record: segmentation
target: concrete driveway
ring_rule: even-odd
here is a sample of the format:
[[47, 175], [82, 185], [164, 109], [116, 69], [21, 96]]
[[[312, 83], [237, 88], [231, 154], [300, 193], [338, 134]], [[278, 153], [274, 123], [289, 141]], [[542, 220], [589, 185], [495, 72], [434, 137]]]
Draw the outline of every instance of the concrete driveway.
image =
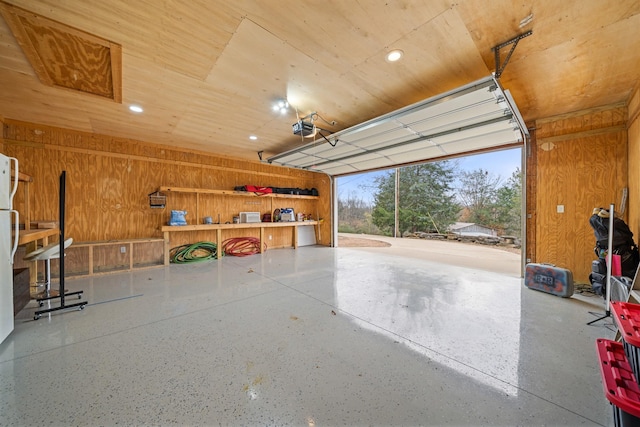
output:
[[475, 244], [462, 243], [457, 241], [404, 238], [397, 238], [374, 235], [339, 233], [339, 237], [350, 239], [364, 239], [386, 243], [391, 246], [375, 245], [373, 242], [371, 246], [358, 246], [346, 245], [351, 249], [396, 256], [400, 256], [456, 266], [476, 269], [504, 274], [515, 277], [521, 277], [521, 254], [502, 249], [499, 247]]

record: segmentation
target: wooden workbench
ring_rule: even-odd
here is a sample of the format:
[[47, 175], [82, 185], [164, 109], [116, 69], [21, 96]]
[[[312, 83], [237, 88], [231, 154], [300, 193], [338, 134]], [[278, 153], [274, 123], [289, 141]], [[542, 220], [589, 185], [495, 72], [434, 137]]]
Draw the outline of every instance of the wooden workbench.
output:
[[[60, 234], [60, 231], [57, 227], [52, 229], [42, 229], [20, 230], [18, 242], [19, 245], [26, 245], [26, 250], [25, 254], [28, 254], [35, 250], [41, 246], [47, 246], [49, 243], [49, 237], [55, 236]], [[38, 270], [37, 261], [31, 261], [28, 263], [29, 273], [29, 282], [31, 290], [34, 291], [37, 287]], [[36, 292], [32, 292], [33, 297]]]
[[[52, 236], [59, 235], [60, 231], [57, 227], [52, 229], [42, 229], [20, 230], [18, 244], [23, 245], [31, 243], [37, 243], [38, 240], [42, 240], [42, 246], [46, 246], [48, 243], [48, 238]], [[28, 248], [27, 253], [32, 251]]]
[[[315, 220], [313, 221], [274, 222], [219, 224], [203, 224], [179, 226], [162, 226], [161, 229], [164, 235], [164, 242], [165, 246], [164, 253], [164, 265], [169, 265], [170, 259], [170, 233], [178, 232], [199, 231], [216, 231], [216, 244], [222, 245], [222, 230], [227, 229], [254, 229], [258, 228], [260, 231], [260, 253], [263, 253], [264, 233], [265, 228], [273, 228], [292, 227], [293, 231], [293, 246], [297, 250], [298, 230], [297, 226], [316, 226], [319, 222]], [[219, 259], [222, 251], [218, 251], [217, 258]]]

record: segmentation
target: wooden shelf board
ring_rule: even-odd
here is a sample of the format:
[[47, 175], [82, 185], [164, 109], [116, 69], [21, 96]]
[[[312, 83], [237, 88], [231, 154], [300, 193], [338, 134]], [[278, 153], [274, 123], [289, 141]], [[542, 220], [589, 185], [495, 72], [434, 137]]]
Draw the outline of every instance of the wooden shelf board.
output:
[[284, 198], [297, 199], [318, 199], [318, 196], [304, 195], [278, 194], [277, 193], [257, 194], [252, 192], [227, 190], [204, 189], [179, 187], [161, 186], [157, 191], [164, 192], [200, 194], [207, 194], [231, 196], [248, 197]]
[[181, 226], [162, 226], [161, 230], [164, 232], [187, 231], [201, 231], [206, 230], [229, 229], [240, 229], [263, 228], [272, 228], [296, 226], [317, 225], [319, 221], [297, 221], [295, 222], [271, 222], [252, 223], [230, 224], [196, 224]]
[[19, 230], [19, 235], [18, 244], [21, 245], [38, 240], [43, 238], [52, 236], [59, 235], [60, 230], [56, 228], [57, 229], [41, 229], [23, 230]]
[[162, 242], [165, 240], [162, 238], [140, 238], [138, 239], [130, 239], [116, 240], [94, 241], [88, 241], [73, 243], [74, 247], [102, 246], [115, 245], [122, 245], [132, 243], [136, 244], [137, 243]]
[[[33, 178], [30, 176], [24, 173], [20, 172], [18, 172], [18, 181], [21, 182], [25, 182], [29, 183], [33, 182]], [[12, 179], [14, 175], [14, 171], [12, 169], [11, 174]]]

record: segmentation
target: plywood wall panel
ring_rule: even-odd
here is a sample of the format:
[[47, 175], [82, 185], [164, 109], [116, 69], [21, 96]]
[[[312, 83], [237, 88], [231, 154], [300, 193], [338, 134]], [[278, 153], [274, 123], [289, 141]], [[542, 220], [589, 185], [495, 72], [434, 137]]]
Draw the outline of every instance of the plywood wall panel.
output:
[[73, 245], [65, 250], [65, 275], [73, 276], [76, 275], [84, 275], [89, 274], [89, 252], [88, 247], [74, 247]]
[[[257, 162], [248, 162], [195, 152], [182, 152], [167, 146], [69, 130], [5, 119], [3, 130], [3, 151], [19, 159], [21, 170], [34, 178], [30, 191], [31, 219], [58, 219], [58, 184], [61, 171], [67, 170], [67, 213], [66, 234], [78, 242], [163, 236], [159, 228], [169, 220], [171, 209], [188, 209], [187, 220], [191, 223], [201, 223], [204, 216], [212, 216], [215, 222], [219, 213], [222, 222], [229, 222], [241, 211], [271, 212], [276, 207], [292, 207], [298, 211], [329, 219], [330, 184], [325, 175], [279, 167]], [[150, 209], [147, 195], [161, 186], [226, 189], [245, 184], [286, 187], [317, 188], [322, 196], [317, 201], [208, 196], [201, 196], [196, 217], [196, 195], [171, 193], [165, 209]], [[290, 231], [274, 230], [272, 237], [273, 245], [285, 247], [293, 245]], [[211, 233], [185, 233], [188, 238], [212, 238]], [[329, 245], [329, 229], [326, 222], [323, 226], [323, 244]], [[25, 204], [17, 198], [19, 208]]]
[[[62, 154], [58, 151], [39, 150], [40, 152], [37, 160], [29, 165], [29, 174], [35, 179], [31, 185], [30, 193], [31, 201], [30, 205], [32, 210], [31, 216], [35, 219], [57, 219], [59, 214], [59, 196], [59, 177], [62, 170], [63, 158]], [[38, 180], [34, 178], [38, 175]]]
[[628, 114], [628, 149], [627, 153], [628, 157], [629, 183], [628, 218], [628, 224], [631, 230], [634, 234], [634, 239], [638, 244], [640, 241], [640, 90], [636, 90], [629, 103]]
[[[68, 152], [56, 151], [59, 162], [55, 171], [52, 167], [51, 175], [55, 175], [50, 178], [55, 184], [51, 186], [56, 195], [59, 196], [59, 185], [61, 172], [66, 170], [65, 189], [65, 238], [73, 237], [76, 242], [78, 237], [68, 231], [85, 226], [95, 214], [82, 208], [84, 205], [93, 207], [96, 200], [87, 188], [93, 180], [88, 169], [86, 156], [81, 156], [73, 152]], [[50, 218], [59, 218], [59, 213], [58, 197], [55, 197], [56, 201], [52, 207], [55, 213]]]
[[[595, 242], [589, 219], [593, 208], [614, 203], [619, 206], [623, 189], [627, 186], [628, 179], [627, 160], [627, 132], [617, 128], [626, 110], [615, 105], [608, 111], [581, 112], [575, 115], [562, 117], [557, 120], [543, 120], [536, 124], [536, 185], [537, 189], [536, 208], [536, 245], [535, 262], [546, 262], [570, 269], [576, 281], [587, 283], [592, 261], [595, 257], [593, 250]], [[601, 133], [584, 137], [585, 130], [604, 129]], [[543, 138], [563, 136], [561, 140], [552, 142]], [[560, 206], [564, 209], [564, 213], [557, 212]]]
[[164, 242], [158, 242], [136, 243], [133, 247], [134, 254], [133, 255], [133, 261], [134, 267], [158, 265], [162, 265], [164, 261], [162, 254]]
[[[128, 184], [129, 188], [127, 205], [131, 215], [132, 226], [137, 230], [147, 230], [159, 223], [154, 214], [154, 209], [149, 208], [149, 200], [148, 195], [157, 189], [153, 184], [157, 179], [159, 168], [145, 167], [147, 163], [139, 160], [130, 160], [129, 165]], [[136, 235], [131, 238], [152, 237], [157, 237], [152, 235], [146, 236]]]
[[617, 104], [608, 106], [570, 113], [554, 117], [543, 119], [536, 121], [538, 139], [542, 139], [555, 136], [576, 134], [582, 132], [589, 131], [622, 125], [626, 124], [626, 106], [623, 104]]
[[[98, 200], [99, 212], [96, 212], [96, 218], [109, 218], [105, 222], [96, 223], [92, 221], [84, 226], [96, 230], [100, 240], [107, 240], [116, 239], [120, 228], [125, 227], [129, 228], [132, 224], [125, 224], [125, 221], [130, 218], [127, 214], [127, 202], [126, 198], [129, 193], [128, 178], [127, 167], [128, 169], [128, 163], [126, 159], [101, 156], [97, 159], [97, 170], [104, 172], [96, 177], [96, 188], [98, 195]], [[87, 230], [82, 230], [86, 233], [91, 231]], [[91, 240], [98, 239], [97, 237]]]
[[114, 245], [112, 246], [96, 246], [93, 250], [93, 262], [94, 272], [107, 272], [116, 270], [125, 270], [129, 269], [130, 257], [128, 253], [121, 253], [119, 246]]

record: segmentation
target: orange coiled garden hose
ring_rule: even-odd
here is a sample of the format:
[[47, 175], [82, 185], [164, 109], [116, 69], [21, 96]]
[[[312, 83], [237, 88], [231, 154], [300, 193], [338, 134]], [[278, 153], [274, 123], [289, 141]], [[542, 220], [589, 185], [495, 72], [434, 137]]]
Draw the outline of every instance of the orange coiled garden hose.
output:
[[[241, 256], [246, 256], [255, 254], [260, 253], [260, 241], [258, 238], [250, 237], [242, 237], [238, 238], [230, 238], [223, 241], [222, 247], [224, 255]], [[264, 248], [265, 250], [267, 246], [265, 242]]]

